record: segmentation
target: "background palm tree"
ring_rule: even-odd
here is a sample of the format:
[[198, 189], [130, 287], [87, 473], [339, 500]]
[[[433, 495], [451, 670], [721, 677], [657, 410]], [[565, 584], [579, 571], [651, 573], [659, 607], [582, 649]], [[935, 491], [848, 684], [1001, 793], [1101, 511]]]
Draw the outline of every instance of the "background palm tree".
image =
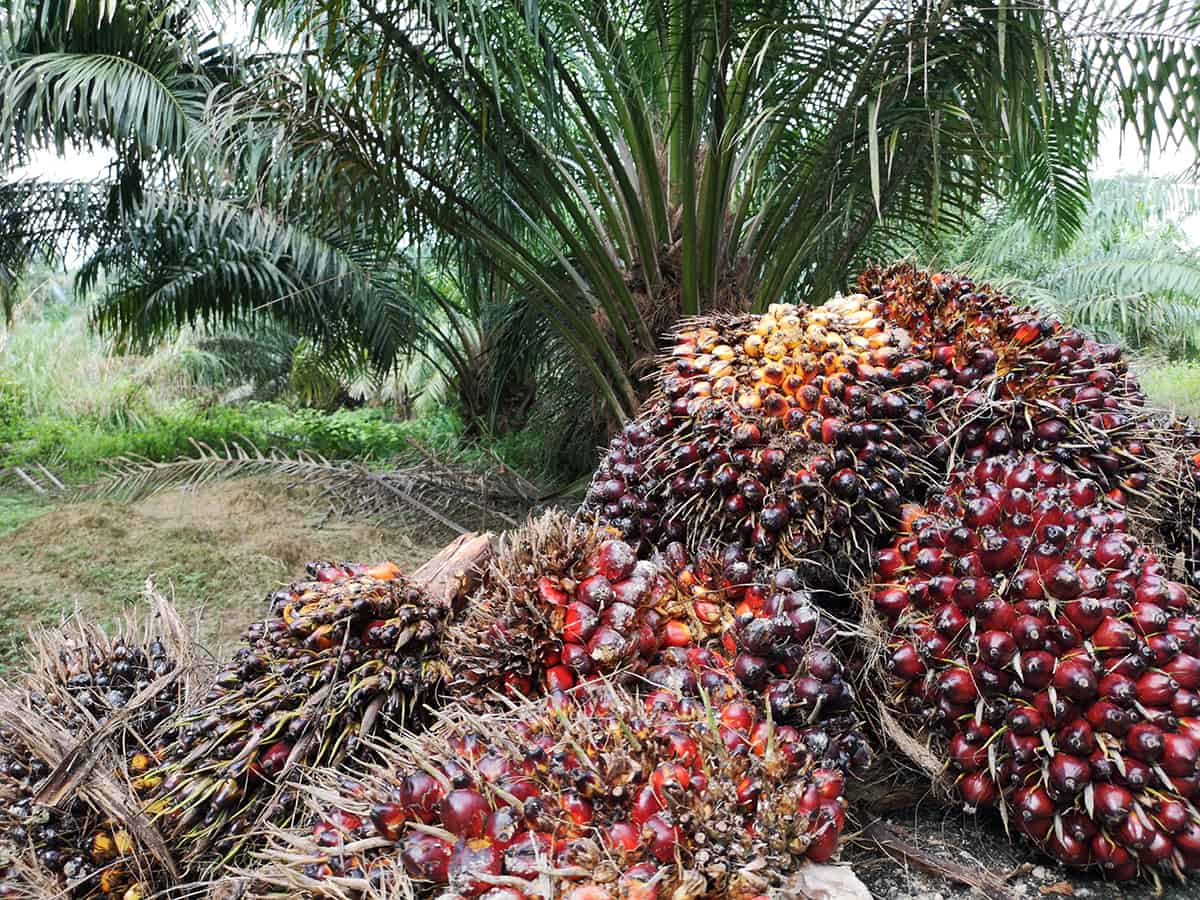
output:
[[[275, 49], [255, 54], [204, 44], [196, 20], [161, 2], [84, 15], [43, 1], [56, 28], [11, 44], [3, 94], [7, 120], [23, 122], [15, 148], [60, 142], [76, 132], [123, 149], [116, 186], [138, 171], [136, 205], [116, 204], [119, 222], [85, 271], [116, 273], [97, 321], [130, 336], [152, 337], [183, 322], [280, 318], [323, 346], [366, 351], [380, 368], [416, 352], [453, 371], [466, 396], [500, 396], [477, 385], [482, 373], [516, 371], [478, 363], [515, 347], [527, 380], [558, 345], [567, 349], [614, 421], [637, 408], [639, 379], [663, 329], [680, 315], [824, 298], [865, 258], [894, 254], [916, 234], [942, 234], [974, 223], [990, 198], [1002, 198], [1056, 247], [1065, 247], [1084, 221], [1101, 111], [1110, 100], [1144, 140], [1197, 141], [1198, 18], [1191, 4], [817, 2], [806, 4], [678, 0], [429, 3], [398, 0], [265, 0], [255, 6], [255, 32]], [[160, 52], [138, 57], [167, 89], [108, 90], [97, 34], [132, 36], [161, 22]], [[96, 204], [44, 203], [43, 231], [86, 236]], [[11, 191], [6, 215], [24, 216], [37, 205]], [[507, 322], [540, 323], [523, 345]], [[103, 111], [72, 123], [72, 104]], [[81, 55], [59, 58], [71, 41], [86, 42]]]

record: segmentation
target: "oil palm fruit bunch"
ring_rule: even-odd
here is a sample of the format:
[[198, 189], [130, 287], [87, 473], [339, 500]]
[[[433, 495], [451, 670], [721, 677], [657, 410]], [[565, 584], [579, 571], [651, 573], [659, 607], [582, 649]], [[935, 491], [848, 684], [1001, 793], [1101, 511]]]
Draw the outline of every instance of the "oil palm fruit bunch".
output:
[[877, 552], [873, 607], [884, 624], [893, 705], [914, 729], [932, 740], [969, 810], [998, 807], [1005, 820], [1042, 850], [1073, 867], [1095, 866], [1116, 879], [1200, 869], [1200, 771], [1200, 622], [1194, 600], [1182, 586], [1170, 580], [1157, 556], [1129, 535], [1127, 510], [1092, 479], [1072, 477], [1055, 459], [1026, 455], [983, 460], [954, 477], [947, 492], [926, 508], [909, 510], [897, 540]]
[[456, 697], [479, 706], [498, 693], [513, 697], [532, 697], [548, 691], [567, 690], [581, 680], [621, 672], [631, 675], [645, 673], [663, 648], [699, 646], [705, 639], [720, 637], [733, 623], [733, 611], [720, 594], [710, 593], [694, 580], [686, 586], [677, 584], [662, 557], [640, 561], [633, 546], [608, 529], [597, 528], [555, 510], [506, 535], [460, 619], [451, 626], [447, 638], [447, 657], [456, 676], [452, 687]]
[[651, 682], [675, 688], [697, 684], [712, 692], [721, 679], [734, 680], [747, 697], [765, 697], [775, 722], [798, 726], [806, 750], [823, 764], [846, 770], [866, 768], [872, 756], [857, 713], [854, 685], [862, 665], [851, 639], [853, 633], [835, 615], [845, 603], [841, 596], [804, 587], [796, 569], [784, 568], [769, 572], [750, 564], [745, 549], [733, 544], [718, 557], [691, 559], [680, 543], [672, 543], [663, 554], [677, 587], [732, 610], [732, 624], [717, 639], [709, 638], [698, 647], [669, 647], [662, 650], [646, 676]]
[[370, 567], [319, 565], [311, 570], [311, 580], [298, 582], [273, 600], [275, 613], [248, 627], [241, 647], [219, 674], [206, 697], [168, 722], [150, 765], [134, 769], [134, 782], [159, 828], [190, 862], [213, 852], [217, 858], [228, 858], [242, 848], [252, 828], [266, 819], [287, 820], [293, 797], [283, 786], [296, 775], [294, 766], [336, 765], [357, 752], [364, 738], [398, 727], [423, 709], [447, 673], [439, 652], [449, 605], [431, 601], [390, 562]]
[[854, 692], [837, 644], [838, 625], [800, 585], [795, 570], [782, 570], [761, 582], [743, 552], [732, 548], [723, 559], [692, 557], [678, 541], [667, 545], [662, 554], [639, 560], [632, 544], [559, 512], [552, 512], [506, 536], [461, 619], [449, 627], [446, 659], [456, 675], [451, 687], [454, 697], [480, 710], [494, 704], [495, 695], [527, 698], [569, 689], [582, 682], [615, 677], [633, 691], [662, 686], [695, 698], [704, 693], [713, 698], [768, 697], [776, 722], [802, 727], [804, 743], [821, 762], [845, 768], [866, 763], [870, 754], [853, 708]]
[[287, 863], [270, 879], [275, 885], [316, 895], [481, 897], [493, 900], [551, 897], [591, 900], [610, 898], [758, 898], [779, 885], [802, 859], [825, 860], [835, 852], [845, 816], [842, 773], [814, 766], [789, 726], [774, 726], [754, 705], [742, 700], [707, 703], [660, 689], [640, 699], [600, 683], [557, 695], [503, 716], [460, 716], [396, 749], [363, 780], [330, 785], [316, 821], [307, 835], [295, 835], [277, 857]]
[[1163, 551], [1164, 561], [1171, 565], [1172, 570], [1194, 587], [1200, 587], [1200, 427], [1186, 419], [1163, 415], [1152, 432], [1155, 446], [1153, 471], [1149, 486], [1152, 502], [1137, 509], [1134, 518], [1135, 532]]
[[881, 318], [883, 301], [857, 295], [835, 298], [817, 309], [775, 304], [763, 315], [723, 316], [694, 320], [679, 327], [658, 377], [657, 389], [640, 415], [614, 437], [590, 487], [586, 509], [645, 548], [681, 539], [695, 552], [713, 544], [742, 546], [758, 562], [801, 566], [806, 580], [842, 569], [877, 536], [891, 528], [904, 501], [917, 495], [931, 474], [925, 462], [926, 411], [931, 402], [931, 365], [911, 353], [908, 333]]
[[928, 412], [939, 439], [931, 449], [940, 456], [951, 450], [955, 458], [972, 462], [1009, 452], [1036, 451], [1052, 457], [1078, 475], [1095, 478], [1107, 488], [1119, 487], [1139, 493], [1147, 486], [1149, 453], [1144, 438], [1149, 413], [1143, 408], [1146, 399], [1116, 345], [1099, 343], [1058, 320], [1021, 306], [990, 287], [950, 273], [929, 273], [904, 263], [885, 269], [872, 268], [862, 272], [857, 283], [864, 294], [882, 302], [881, 318], [905, 329], [912, 341], [910, 352], [932, 366], [930, 383], [937, 401]]
[[[0, 698], [0, 897], [107, 897], [137, 900], [150, 893], [152, 867], [129, 819], [137, 807], [123, 800], [116, 774], [127, 756], [137, 757], [159, 723], [174, 713], [187, 694], [187, 681], [175, 669], [186, 660], [188, 637], [174, 612], [159, 598], [155, 600], [157, 616], [138, 633], [130, 626], [110, 639], [100, 628], [76, 619], [33, 635], [31, 670], [24, 682]], [[63, 793], [50, 783], [52, 774], [75, 742], [88, 747], [97, 773], [82, 788]]]

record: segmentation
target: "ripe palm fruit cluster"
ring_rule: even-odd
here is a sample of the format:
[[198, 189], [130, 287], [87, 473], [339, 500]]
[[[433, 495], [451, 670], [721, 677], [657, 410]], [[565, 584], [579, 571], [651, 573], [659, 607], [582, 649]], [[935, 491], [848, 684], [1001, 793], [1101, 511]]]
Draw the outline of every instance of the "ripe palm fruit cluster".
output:
[[955, 788], [970, 810], [998, 806], [1005, 819], [1041, 849], [1071, 866], [1097, 866], [1117, 880], [1160, 871], [1200, 870], [1200, 693], [1200, 622], [1195, 603], [1182, 586], [1169, 580], [1160, 561], [1127, 532], [1128, 516], [1115, 491], [1106, 496], [1094, 480], [1072, 477], [1052, 458], [1030, 455], [984, 460], [953, 478], [948, 491], [926, 509], [911, 510], [901, 535], [877, 554], [873, 607], [884, 620], [889, 641], [886, 660], [899, 707], [919, 730], [934, 737], [955, 778]]
[[820, 761], [843, 768], [865, 765], [870, 755], [855, 711], [852, 681], [835, 644], [837, 627], [792, 570], [781, 570], [765, 581], [758, 578], [743, 553], [734, 547], [721, 559], [695, 559], [676, 541], [649, 559], [639, 560], [632, 545], [560, 513], [551, 513], [507, 536], [460, 621], [450, 626], [446, 657], [456, 676], [450, 687], [455, 699], [486, 708], [496, 693], [520, 699], [566, 690], [582, 682], [613, 676], [631, 688], [662, 687], [687, 696], [726, 699], [744, 695], [768, 698], [775, 722], [801, 727], [805, 745]]
[[98, 733], [104, 736], [89, 742], [98, 765], [119, 768], [119, 760], [131, 752], [136, 758], [158, 724], [174, 713], [186, 690], [176, 672], [181, 651], [171, 632], [181, 626], [170, 612], [163, 636], [135, 639], [131, 633], [108, 638], [100, 629], [75, 621], [35, 636], [34, 669], [25, 682], [0, 700], [0, 855], [0, 897], [101, 897], [138, 900], [149, 894], [153, 877], [127, 821], [104, 797], [76, 791], [64, 799], [43, 798], [50, 776], [71, 743]]
[[389, 562], [372, 567], [319, 565], [311, 568], [312, 577], [273, 597], [274, 614], [248, 627], [243, 645], [219, 674], [206, 698], [169, 721], [168, 731], [145, 766], [132, 766], [135, 788], [140, 791], [161, 831], [193, 858], [212, 851], [226, 859], [242, 847], [251, 829], [267, 820], [287, 820], [294, 797], [284, 789], [296, 765], [335, 765], [356, 753], [363, 738], [403, 724], [439, 686], [447, 672], [439, 647], [450, 609], [443, 603], [431, 602]]
[[1149, 452], [1144, 442], [1145, 398], [1116, 345], [1102, 344], [1052, 318], [1014, 304], [1010, 298], [950, 273], [927, 273], [905, 263], [885, 269], [868, 269], [859, 276], [859, 289], [882, 302], [882, 318], [903, 328], [912, 340], [911, 353], [932, 365], [931, 387], [936, 401], [928, 410], [934, 434], [928, 446], [935, 455], [971, 462], [1011, 452], [1036, 451], [1050, 456], [1078, 475], [1095, 478], [1107, 488], [1118, 487], [1137, 492], [1147, 487]]
[[498, 717], [463, 716], [393, 752], [361, 782], [339, 783], [340, 801], [323, 805], [308, 838], [295, 840], [281, 855], [291, 886], [318, 896], [430, 896], [520, 900], [537, 897], [603, 900], [622, 898], [760, 898], [779, 886], [802, 859], [826, 860], [835, 850], [845, 817], [842, 773], [813, 766], [792, 728], [774, 725], [750, 702], [735, 700], [710, 705], [660, 690], [638, 699], [607, 685], [595, 685]]
[[588, 508], [623, 533], [649, 546], [682, 539], [694, 550], [714, 543], [744, 546], [758, 560], [843, 570], [853, 548], [862, 549], [895, 520], [904, 499], [915, 494], [923, 482], [921, 438], [927, 430], [930, 364], [911, 356], [909, 335], [880, 318], [884, 303], [857, 295], [837, 298], [816, 309], [774, 304], [765, 314], [700, 320], [681, 327], [659, 377], [658, 390], [642, 414], [614, 438], [589, 490]]
[[761, 316], [715, 317], [682, 325], [646, 410], [614, 438], [590, 488], [587, 509], [646, 549], [677, 538], [696, 551], [710, 543], [742, 546], [762, 563], [800, 565], [808, 582], [845, 574], [876, 538], [889, 533], [904, 502], [919, 502], [958, 463], [1029, 450], [1047, 453], [1076, 473], [1136, 493], [1146, 488], [1149, 453], [1139, 434], [1144, 399], [1115, 346], [1100, 344], [967, 279], [900, 266], [865, 271], [859, 281], [862, 292], [811, 309], [777, 304]]
[[494, 692], [522, 698], [569, 688], [581, 680], [621, 670], [637, 674], [646, 669], [663, 646], [690, 646], [705, 634], [720, 634], [731, 618], [725, 606], [677, 591], [660, 560], [639, 560], [632, 546], [603, 529], [590, 528], [560, 512], [552, 512], [506, 535], [460, 621], [451, 626], [446, 649], [456, 675], [453, 687], [457, 696], [483, 703]]

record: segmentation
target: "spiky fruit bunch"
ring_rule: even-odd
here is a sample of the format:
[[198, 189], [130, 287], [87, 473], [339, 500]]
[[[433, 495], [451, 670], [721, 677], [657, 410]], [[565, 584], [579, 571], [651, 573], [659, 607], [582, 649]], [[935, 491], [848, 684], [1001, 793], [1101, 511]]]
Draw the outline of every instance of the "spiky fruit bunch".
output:
[[634, 691], [649, 685], [717, 699], [764, 696], [769, 698], [776, 722], [802, 726], [806, 747], [824, 763], [845, 768], [866, 763], [870, 753], [854, 711], [851, 679], [835, 645], [836, 625], [818, 606], [812, 593], [801, 588], [795, 570], [783, 570], [764, 580], [735, 548], [723, 560], [692, 558], [678, 541], [650, 559], [639, 560], [630, 544], [555, 511], [507, 536], [460, 621], [451, 626], [447, 641], [447, 662], [456, 675], [451, 688], [456, 697], [479, 708], [493, 704], [496, 692], [520, 699], [561, 691], [590, 680], [614, 676]]
[[750, 564], [742, 547], [727, 547], [722, 559], [690, 560], [680, 543], [669, 544], [664, 556], [676, 585], [733, 610], [733, 626], [702, 648], [664, 648], [646, 677], [652, 682], [673, 687], [699, 685], [715, 696], [714, 686], [732, 678], [747, 697], [765, 696], [775, 721], [799, 727], [806, 750], [825, 765], [847, 770], [863, 768], [870, 763], [871, 751], [858, 719], [853, 681], [860, 663], [848, 641], [840, 640], [839, 623], [830, 613], [839, 607], [839, 597], [803, 587], [796, 569], [786, 568], [767, 573]]
[[1175, 572], [1193, 586], [1200, 587], [1200, 427], [1190, 421], [1163, 414], [1155, 424], [1153, 431], [1154, 465], [1149, 487], [1150, 502], [1139, 506], [1133, 519], [1134, 531], [1162, 550], [1165, 558]]
[[725, 633], [733, 624], [732, 608], [719, 593], [711, 594], [699, 582], [677, 585], [663, 559], [639, 560], [633, 547], [607, 530], [592, 527], [554, 511], [507, 535], [462, 616], [449, 630], [447, 656], [456, 675], [454, 689], [462, 699], [484, 701], [494, 692], [523, 697], [570, 688], [579, 681], [619, 672], [634, 675], [645, 672], [663, 647], [690, 647]]
[[988, 287], [949, 273], [928, 273], [903, 263], [886, 269], [868, 269], [858, 278], [861, 291], [882, 303], [881, 317], [905, 329], [912, 339], [911, 353], [933, 366], [931, 383], [939, 402], [929, 412], [940, 441], [930, 449], [972, 462], [1009, 452], [1036, 451], [1051, 456], [1079, 476], [1096, 477], [1104, 486], [1140, 491], [1147, 485], [1149, 455], [1145, 442], [1145, 397], [1116, 345], [1099, 343], [1056, 319], [1016, 305], [1012, 299]]
[[[23, 684], [0, 699], [0, 856], [0, 897], [108, 897], [135, 900], [149, 894], [154, 879], [125, 817], [136, 810], [129, 802], [116, 809], [111, 796], [99, 789], [75, 791], [61, 800], [47, 780], [75, 741], [88, 741], [93, 763], [102, 771], [110, 765], [114, 771], [129, 751], [136, 757], [158, 723], [173, 713], [185, 693], [184, 681], [173, 674], [179, 662], [180, 649], [169, 630], [159, 637], [134, 636], [132, 631], [109, 638], [98, 628], [73, 621], [34, 636], [33, 670]], [[158, 625], [180, 627], [172, 612], [161, 607]]]
[[886, 623], [888, 643], [885, 665], [893, 681], [895, 703], [913, 727], [932, 737], [955, 776], [955, 788], [971, 810], [997, 806], [1008, 821], [1047, 853], [1072, 866], [1096, 866], [1120, 880], [1159, 870], [1200, 869], [1200, 772], [1200, 619], [1185, 588], [1169, 580], [1159, 559], [1127, 533], [1127, 512], [1092, 480], [1071, 478], [1056, 461], [1036, 456], [984, 460], [954, 478], [947, 493], [929, 507], [906, 516], [907, 529], [877, 554], [873, 605]]
[[743, 545], [760, 561], [786, 560], [823, 569], [839, 569], [875, 536], [891, 527], [904, 499], [917, 495], [922, 482], [930, 364], [911, 355], [907, 333], [880, 318], [884, 303], [859, 296], [835, 299], [816, 309], [774, 304], [764, 315], [706, 319], [684, 325], [677, 333], [654, 395], [640, 416], [614, 438], [590, 488], [587, 508], [645, 546], [683, 539], [693, 550], [712, 542]]
[[461, 720], [412, 742], [360, 783], [341, 785], [343, 800], [319, 816], [309, 840], [289, 849], [301, 857], [282, 881], [322, 896], [336, 892], [472, 897], [502, 900], [555, 896], [589, 900], [624, 898], [757, 898], [779, 885], [802, 859], [826, 860], [835, 851], [844, 820], [843, 775], [813, 766], [800, 747], [794, 729], [772, 726], [753, 705], [737, 699], [714, 707], [661, 690], [640, 701], [606, 686], [584, 688], [519, 711], [516, 716]]
[[248, 627], [243, 643], [202, 701], [169, 721], [165, 739], [156, 749], [156, 760], [133, 780], [164, 834], [193, 859], [211, 851], [226, 858], [242, 846], [249, 830], [263, 819], [286, 819], [290, 812], [285, 785], [298, 765], [335, 765], [355, 752], [364, 737], [402, 725], [438, 687], [447, 672], [439, 650], [449, 607], [429, 600], [389, 562], [365, 569], [323, 566], [314, 571], [314, 580], [296, 583], [277, 602], [279, 613]]

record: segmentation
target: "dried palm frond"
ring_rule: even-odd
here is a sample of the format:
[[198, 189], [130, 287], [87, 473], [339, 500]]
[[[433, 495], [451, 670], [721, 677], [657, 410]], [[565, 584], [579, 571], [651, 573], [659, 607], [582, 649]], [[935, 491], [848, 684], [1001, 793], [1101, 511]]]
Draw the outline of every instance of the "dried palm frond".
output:
[[[84, 492], [88, 496], [135, 500], [173, 487], [194, 490], [218, 480], [257, 475], [270, 475], [321, 488], [321, 497], [336, 514], [387, 518], [416, 511], [463, 535], [497, 522], [517, 526], [519, 516], [546, 504], [554, 498], [503, 464], [481, 472], [437, 460], [432, 453], [422, 450], [420, 462], [378, 470], [355, 462], [334, 460], [301, 451], [293, 456], [274, 450], [265, 452], [249, 442], [222, 442], [220, 449], [194, 440], [195, 455], [161, 463], [132, 455], [109, 461], [110, 470]], [[461, 524], [461, 519], [471, 514], [479, 517], [474, 529]]]

